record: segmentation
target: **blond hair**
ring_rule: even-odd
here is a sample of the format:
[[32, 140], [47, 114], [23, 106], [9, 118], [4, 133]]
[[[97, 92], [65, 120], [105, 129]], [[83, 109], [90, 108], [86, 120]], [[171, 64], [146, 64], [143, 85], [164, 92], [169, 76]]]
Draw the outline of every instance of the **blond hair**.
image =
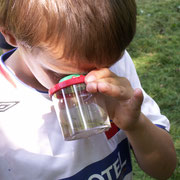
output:
[[65, 59], [75, 58], [81, 61], [85, 60], [94, 63], [98, 65], [103, 64], [112, 64], [117, 61], [122, 53], [132, 40], [134, 36], [136, 27], [136, 7], [135, 0], [0, 0], [0, 26], [3, 27], [9, 31], [23, 44], [32, 48], [36, 47], [41, 48], [50, 49], [52, 52], [57, 53], [59, 47], [63, 48], [63, 53], [62, 57], [67, 58]]

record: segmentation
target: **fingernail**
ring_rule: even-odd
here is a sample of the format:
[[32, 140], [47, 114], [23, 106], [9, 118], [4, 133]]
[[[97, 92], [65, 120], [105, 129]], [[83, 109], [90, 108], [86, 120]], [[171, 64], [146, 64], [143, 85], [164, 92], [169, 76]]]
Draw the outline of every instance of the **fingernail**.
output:
[[96, 77], [92, 75], [86, 77], [86, 82], [89, 82], [87, 83], [92, 82], [96, 80]]
[[95, 83], [89, 83], [88, 85], [87, 83], [86, 89], [88, 92], [95, 93], [97, 91], [97, 87]]

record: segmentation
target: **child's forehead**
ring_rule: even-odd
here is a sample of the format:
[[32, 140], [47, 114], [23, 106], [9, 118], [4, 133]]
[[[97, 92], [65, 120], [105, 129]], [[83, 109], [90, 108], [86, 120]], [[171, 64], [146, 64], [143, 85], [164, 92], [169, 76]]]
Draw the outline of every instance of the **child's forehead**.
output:
[[83, 71], [89, 72], [90, 70], [104, 68], [108, 68], [114, 63], [111, 61], [107, 62], [106, 60], [100, 64], [97, 58], [97, 62], [96, 60], [92, 60], [84, 58], [81, 58], [78, 54], [73, 57], [67, 58], [63, 56], [63, 48], [61, 47], [56, 47], [56, 50], [54, 51], [50, 50], [46, 50], [46, 51], [41, 50], [40, 49], [41, 53], [48, 63], [49, 64], [51, 64], [53, 66], [58, 66], [58, 65], [70, 67], [78, 67], [78, 69], [85, 70]]
[[[94, 63], [89, 62], [86, 60], [79, 60], [78, 58], [68, 59], [62, 57], [54, 54], [50, 51], [51, 52], [46, 52], [42, 50], [39, 50], [39, 53], [36, 54], [36, 59], [34, 60], [36, 64], [36, 60], [40, 61], [39, 62], [45, 69], [56, 72], [59, 72], [63, 74], [80, 73], [85, 73], [98, 68], [102, 68], [100, 67]], [[102, 67], [104, 67], [103, 64]], [[33, 59], [33, 56], [32, 57]]]
[[51, 67], [52, 65], [55, 69], [57, 66], [57, 68], [61, 68], [62, 69], [64, 74], [65, 74], [69, 71], [73, 73], [76, 71], [78, 72], [76, 73], [86, 73], [91, 71], [92, 70], [101, 68], [105, 67], [103, 65], [100, 67], [97, 65], [86, 61], [82, 62], [77, 59], [68, 59], [68, 60], [64, 58], [60, 58], [62, 59], [53, 59], [51, 63]]

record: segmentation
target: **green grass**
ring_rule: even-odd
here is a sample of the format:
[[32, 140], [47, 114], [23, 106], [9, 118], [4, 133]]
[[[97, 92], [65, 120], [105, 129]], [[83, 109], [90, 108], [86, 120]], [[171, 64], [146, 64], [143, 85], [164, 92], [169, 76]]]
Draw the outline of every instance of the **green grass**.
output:
[[[137, 32], [135, 37], [128, 50], [136, 66], [142, 85], [145, 90], [150, 96], [154, 98], [159, 105], [163, 114], [165, 114], [169, 119], [171, 124], [171, 128], [170, 132], [174, 141], [177, 154], [178, 158], [178, 164], [173, 176], [169, 179], [174, 180], [180, 180], [180, 0], [138, 0], [137, 3], [138, 10], [137, 23]], [[139, 168], [136, 163], [133, 158], [134, 174], [134, 180], [147, 180], [152, 179], [143, 173]]]

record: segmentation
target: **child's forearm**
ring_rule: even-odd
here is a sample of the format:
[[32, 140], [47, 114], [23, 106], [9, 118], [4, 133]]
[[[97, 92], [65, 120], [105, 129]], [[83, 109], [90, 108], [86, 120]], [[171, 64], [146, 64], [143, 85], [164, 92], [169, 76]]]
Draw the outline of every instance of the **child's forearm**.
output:
[[153, 177], [160, 179], [166, 179], [171, 176], [176, 166], [176, 155], [173, 143], [171, 138], [169, 134], [164, 130], [156, 126], [148, 119], [142, 114], [140, 115], [140, 119], [135, 128], [128, 131], [125, 131], [132, 146], [137, 160], [140, 167], [147, 173]]
[[164, 130], [157, 127], [148, 119], [141, 113], [141, 109], [143, 101], [144, 96], [142, 90], [138, 88], [134, 89], [131, 86], [131, 84], [128, 79], [123, 77], [119, 77], [108, 69], [104, 68], [105, 69], [98, 69], [90, 72], [86, 77], [86, 87], [88, 92], [94, 93], [99, 92], [105, 95], [107, 103], [108, 114], [115, 124], [121, 129], [125, 131], [131, 144], [133, 148], [138, 162], [141, 167], [144, 171], [150, 175], [159, 179], [167, 179], [172, 173], [175, 168], [176, 164], [176, 154], [174, 148], [173, 143], [169, 134]]

